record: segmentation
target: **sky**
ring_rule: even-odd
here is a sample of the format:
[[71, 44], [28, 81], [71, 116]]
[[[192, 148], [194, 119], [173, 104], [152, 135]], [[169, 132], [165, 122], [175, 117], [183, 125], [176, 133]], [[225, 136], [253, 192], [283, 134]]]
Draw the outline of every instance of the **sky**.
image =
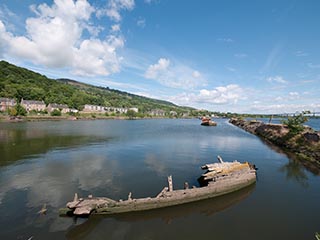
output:
[[8, 61], [19, 66], [28, 68], [52, 78], [68, 78], [98, 86], [108, 87], [152, 98], [167, 100], [179, 105], [222, 112], [253, 113], [292, 113], [307, 110], [320, 113], [320, 0], [282, 0], [254, 1], [176, 0], [0, 0], [0, 59]]

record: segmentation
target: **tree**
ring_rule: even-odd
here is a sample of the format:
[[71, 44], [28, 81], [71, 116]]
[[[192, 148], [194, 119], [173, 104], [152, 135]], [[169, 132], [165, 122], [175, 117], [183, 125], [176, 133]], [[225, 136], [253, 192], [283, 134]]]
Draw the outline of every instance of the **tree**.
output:
[[16, 115], [14, 116], [25, 116], [27, 113], [26, 109], [21, 105], [19, 103], [18, 104], [17, 103], [15, 107], [16, 113], [15, 111]]
[[51, 112], [51, 116], [61, 116], [61, 111], [57, 109], [55, 109]]
[[308, 117], [304, 115], [311, 113], [309, 112], [311, 111], [303, 111], [303, 112], [297, 115], [291, 117], [290, 115], [287, 120], [283, 120], [282, 123], [288, 126], [288, 128], [291, 134], [295, 135], [303, 131], [304, 129], [304, 128], [303, 124], [308, 121]]
[[130, 118], [128, 119], [134, 119], [137, 115], [135, 111], [133, 110], [128, 110], [126, 114], [127, 116], [128, 117]]

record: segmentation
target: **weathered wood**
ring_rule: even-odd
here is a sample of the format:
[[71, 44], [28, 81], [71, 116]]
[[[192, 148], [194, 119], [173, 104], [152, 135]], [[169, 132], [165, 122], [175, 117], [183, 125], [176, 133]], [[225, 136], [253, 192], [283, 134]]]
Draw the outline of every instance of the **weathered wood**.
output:
[[128, 200], [132, 200], [132, 193], [130, 191], [128, 195]]
[[223, 158], [222, 160], [221, 156], [218, 155], [217, 158], [220, 163], [224, 163]]
[[168, 187], [166, 187], [155, 197], [151, 198], [151, 197], [135, 199], [132, 199], [132, 193], [130, 192], [127, 200], [123, 200], [115, 201], [108, 198], [94, 197], [83, 199], [75, 196], [72, 202], [67, 203], [67, 209], [61, 209], [60, 215], [70, 215], [70, 209], [73, 215], [88, 215], [92, 213], [99, 214], [112, 214], [133, 211], [140, 211], [171, 206], [191, 202], [222, 195], [235, 191], [255, 183], [256, 179], [256, 173], [255, 169], [251, 168], [248, 163], [240, 163], [236, 161], [234, 162], [225, 162], [207, 165], [208, 172], [202, 176], [208, 181], [207, 186], [198, 188], [190, 188], [186, 182], [185, 189], [173, 190], [173, 185], [172, 176], [168, 176]]
[[168, 176], [168, 182], [169, 188], [169, 192], [172, 192], [173, 190], [173, 185], [172, 176], [170, 176], [172, 175]]
[[164, 193], [168, 191], [170, 189], [168, 187], [164, 187], [162, 191], [156, 196], [156, 198], [163, 197]]

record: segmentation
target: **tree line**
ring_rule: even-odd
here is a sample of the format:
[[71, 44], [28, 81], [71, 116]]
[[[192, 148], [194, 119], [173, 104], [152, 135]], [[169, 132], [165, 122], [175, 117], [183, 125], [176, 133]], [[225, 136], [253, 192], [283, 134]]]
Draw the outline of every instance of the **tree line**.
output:
[[146, 113], [154, 109], [160, 109], [167, 112], [174, 111], [179, 115], [186, 112], [192, 113], [195, 109], [188, 107], [182, 107], [166, 101], [153, 99], [132, 94], [108, 88], [94, 86], [67, 79], [50, 79], [45, 76], [27, 69], [16, 66], [5, 61], [0, 61], [0, 97], [14, 98], [18, 103], [22, 99], [43, 101], [47, 104], [51, 103], [64, 104], [68, 105], [71, 108], [82, 110], [85, 104], [89, 104], [110, 107], [120, 107], [124, 108], [137, 107], [140, 113]]

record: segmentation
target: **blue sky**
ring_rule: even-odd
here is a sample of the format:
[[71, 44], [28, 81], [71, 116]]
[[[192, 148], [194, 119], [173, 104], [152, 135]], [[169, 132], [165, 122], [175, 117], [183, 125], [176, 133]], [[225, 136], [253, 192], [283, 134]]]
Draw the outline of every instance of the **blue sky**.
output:
[[53, 78], [69, 78], [95, 85], [113, 88], [153, 98], [168, 100], [177, 104], [215, 111], [247, 113], [281, 113], [307, 110], [320, 112], [320, 4], [319, 0], [293, 1], [226, 1], [204, 0], [194, 1], [162, 0], [2, 0], [0, 4], [0, 58], [21, 66], [29, 68]]

